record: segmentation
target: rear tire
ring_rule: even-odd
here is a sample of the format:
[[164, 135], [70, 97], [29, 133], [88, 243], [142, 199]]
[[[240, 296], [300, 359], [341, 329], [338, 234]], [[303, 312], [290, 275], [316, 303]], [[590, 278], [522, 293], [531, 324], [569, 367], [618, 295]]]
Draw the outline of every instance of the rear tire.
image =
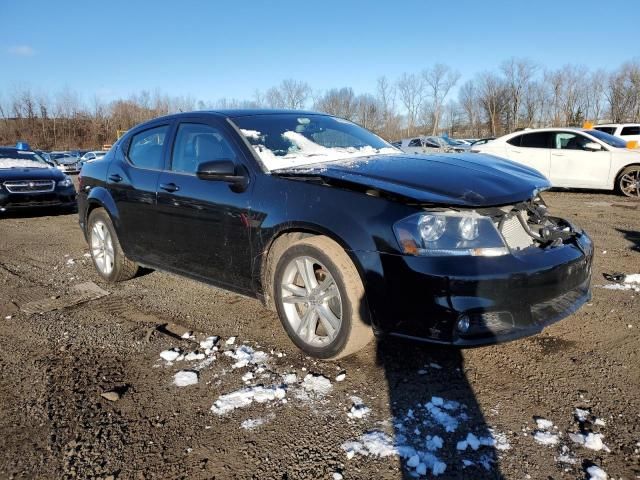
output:
[[135, 277], [139, 268], [138, 264], [126, 257], [121, 247], [111, 220], [106, 211], [102, 208], [98, 208], [90, 212], [87, 224], [89, 244], [92, 259], [98, 273], [105, 281], [113, 283], [128, 280]]
[[275, 306], [285, 330], [295, 345], [307, 354], [320, 359], [338, 359], [357, 352], [369, 343], [373, 337], [363, 283], [355, 266], [342, 247], [332, 240], [323, 236], [314, 236], [299, 240], [289, 246], [275, 261], [276, 265], [272, 290]]

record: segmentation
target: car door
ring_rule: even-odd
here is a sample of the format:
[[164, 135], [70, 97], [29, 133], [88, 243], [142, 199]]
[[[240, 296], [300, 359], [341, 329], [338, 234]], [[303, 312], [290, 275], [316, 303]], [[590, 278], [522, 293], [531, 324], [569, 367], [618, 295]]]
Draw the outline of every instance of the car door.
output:
[[125, 141], [117, 145], [113, 160], [110, 164], [107, 176], [106, 185], [115, 203], [118, 212], [116, 221], [119, 239], [126, 254], [140, 261], [157, 264], [159, 259], [156, 250], [159, 231], [156, 216], [156, 192], [159, 175], [165, 163], [166, 145], [171, 126], [170, 122], [149, 127], [134, 134]]
[[[611, 153], [600, 143], [576, 131], [554, 131], [553, 149], [551, 155], [551, 167], [550, 180], [554, 186], [594, 188], [608, 188], [609, 173], [611, 166]], [[592, 146], [600, 149], [588, 148]]]
[[249, 218], [250, 188], [241, 190], [226, 182], [200, 179], [196, 175], [198, 166], [204, 162], [220, 160], [231, 160], [244, 171], [245, 160], [234, 139], [234, 134], [228, 125], [215, 119], [203, 119], [196, 117], [182, 120], [177, 126], [169, 161], [165, 171], [160, 174], [157, 193], [161, 248], [164, 264], [177, 271], [201, 278], [225, 287], [242, 291], [251, 291], [251, 262]]
[[506, 143], [505, 149], [507, 158], [514, 161], [533, 168], [537, 170], [547, 177], [549, 177], [550, 171], [550, 149], [552, 133], [545, 131], [524, 133], [523, 134], [509, 139]]

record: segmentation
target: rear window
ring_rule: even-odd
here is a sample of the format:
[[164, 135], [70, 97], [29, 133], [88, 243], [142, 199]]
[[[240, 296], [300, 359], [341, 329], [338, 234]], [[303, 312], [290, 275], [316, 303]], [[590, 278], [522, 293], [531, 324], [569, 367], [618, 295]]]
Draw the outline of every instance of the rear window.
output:
[[622, 136], [633, 135], [640, 135], [640, 126], [628, 126], [623, 128], [620, 135]]
[[141, 168], [158, 170], [163, 168], [164, 164], [162, 155], [164, 142], [169, 127], [165, 125], [143, 131], [132, 136], [128, 152], [128, 158], [134, 165]]
[[593, 129], [612, 135], [615, 133], [616, 127], [603, 127], [597, 126]]

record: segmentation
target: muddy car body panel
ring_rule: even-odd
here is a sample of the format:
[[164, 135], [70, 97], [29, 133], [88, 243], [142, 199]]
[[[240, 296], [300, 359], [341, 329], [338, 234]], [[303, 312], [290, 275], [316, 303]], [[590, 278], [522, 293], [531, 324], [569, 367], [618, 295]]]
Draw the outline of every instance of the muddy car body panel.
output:
[[[270, 302], [271, 288], [265, 272], [266, 260], [275, 239], [292, 232], [330, 237], [345, 250], [363, 280], [372, 326], [377, 333], [399, 335], [438, 343], [473, 346], [517, 338], [540, 331], [544, 326], [570, 314], [588, 300], [593, 248], [587, 234], [565, 221], [548, 216], [538, 192], [549, 187], [548, 180], [533, 169], [494, 157], [474, 154], [430, 155], [404, 155], [395, 149], [391, 154], [373, 155], [269, 171], [242, 132], [252, 132], [252, 119], [292, 115], [322, 115], [305, 112], [269, 111], [224, 111], [181, 114], [157, 119], [132, 129], [119, 140], [105, 158], [85, 165], [81, 173], [80, 222], [84, 231], [90, 210], [102, 206], [109, 212], [125, 253], [140, 264], [176, 273]], [[431, 212], [456, 219], [473, 217], [495, 231], [505, 250], [497, 256], [486, 256], [480, 248], [471, 255], [422, 256], [399, 239], [398, 225], [410, 218], [421, 218]], [[236, 181], [212, 181], [170, 170], [177, 129], [185, 122], [210, 125], [226, 136], [235, 153]], [[162, 129], [162, 164], [152, 169], [140, 169], [127, 159], [129, 144], [136, 135]], [[236, 178], [244, 178], [241, 188]]]

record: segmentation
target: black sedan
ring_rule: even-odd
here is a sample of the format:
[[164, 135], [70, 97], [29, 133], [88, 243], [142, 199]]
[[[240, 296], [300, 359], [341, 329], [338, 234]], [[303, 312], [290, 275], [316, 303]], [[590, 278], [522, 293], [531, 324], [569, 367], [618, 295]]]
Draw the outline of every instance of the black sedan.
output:
[[0, 147], [0, 212], [22, 208], [45, 207], [57, 207], [67, 209], [75, 209], [76, 201], [76, 192], [72, 180], [66, 175], [56, 168], [51, 167], [43, 158], [33, 152], [10, 148]]
[[176, 114], [151, 121], [129, 130], [103, 159], [85, 165], [81, 174], [78, 215], [97, 270], [108, 282], [133, 278], [140, 265], [172, 272], [259, 299], [276, 310], [293, 343], [309, 354], [321, 358], [339, 358], [361, 349], [377, 333], [459, 346], [473, 346], [518, 338], [541, 331], [543, 327], [572, 313], [589, 299], [593, 246], [587, 234], [569, 222], [549, 215], [539, 192], [551, 186], [539, 172], [515, 163], [477, 154], [412, 155], [403, 153], [372, 133], [348, 121], [326, 115], [300, 111], [240, 110]]

